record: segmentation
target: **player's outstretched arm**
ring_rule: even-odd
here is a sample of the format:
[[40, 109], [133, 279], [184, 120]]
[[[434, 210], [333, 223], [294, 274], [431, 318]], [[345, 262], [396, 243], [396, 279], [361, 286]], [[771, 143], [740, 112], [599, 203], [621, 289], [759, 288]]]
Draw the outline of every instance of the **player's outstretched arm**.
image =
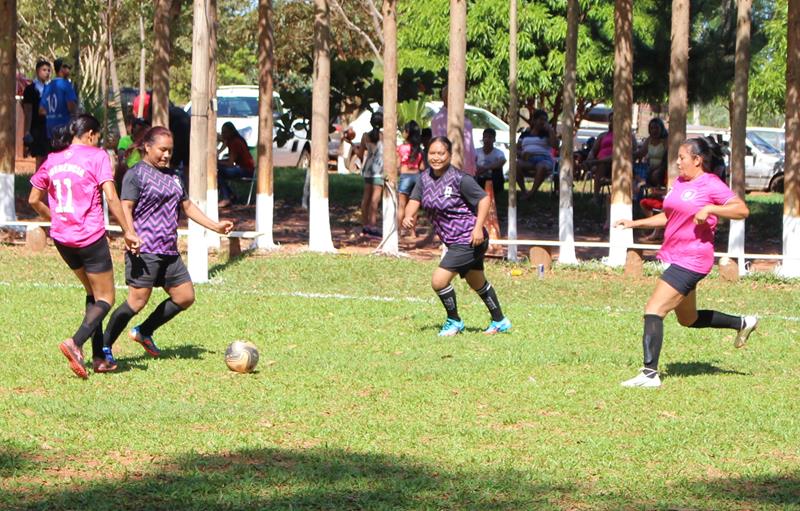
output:
[[220, 234], [228, 234], [233, 228], [234, 224], [230, 221], [215, 222], [205, 215], [191, 200], [187, 199], [182, 202], [182, 207], [187, 217], [208, 229], [216, 232]]
[[31, 207], [43, 218], [47, 221], [51, 219], [50, 210], [48, 206], [44, 201], [46, 195], [46, 191], [35, 187], [32, 187], [28, 202]]
[[113, 181], [107, 181], [102, 184], [102, 189], [104, 193], [109, 210], [121, 226], [125, 243], [127, 248], [134, 253], [138, 253], [141, 246], [141, 241], [133, 228], [132, 209], [132, 204], [130, 210], [127, 214], [123, 211], [122, 205], [116, 191], [115, 185]]
[[665, 227], [667, 223], [667, 217], [663, 212], [653, 216], [636, 220], [619, 220], [615, 222], [614, 227], [619, 228], [661, 228]]

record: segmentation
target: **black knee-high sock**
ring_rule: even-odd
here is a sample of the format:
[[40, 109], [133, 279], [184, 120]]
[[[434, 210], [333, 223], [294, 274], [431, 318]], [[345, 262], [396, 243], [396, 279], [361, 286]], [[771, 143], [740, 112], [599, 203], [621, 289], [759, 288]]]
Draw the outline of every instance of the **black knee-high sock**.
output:
[[644, 327], [643, 340], [644, 364], [645, 368], [657, 371], [659, 358], [663, 340], [663, 318], [657, 315], [649, 314], [644, 315]]
[[491, 315], [492, 321], [500, 321], [504, 318], [498, 298], [494, 289], [487, 280], [482, 287], [476, 291], [485, 304]]
[[697, 310], [698, 318], [693, 324], [688, 327], [693, 328], [723, 328], [739, 330], [744, 326], [744, 318], [740, 316], [734, 316], [712, 310]]
[[[93, 358], [103, 358], [102, 347], [103, 349], [103, 336], [102, 321], [97, 327], [92, 334], [92, 354]], [[86, 308], [95, 303], [94, 295], [87, 295], [85, 300]]]
[[115, 341], [126, 327], [130, 320], [136, 313], [130, 307], [127, 301], [126, 301], [112, 313], [103, 336], [103, 345], [107, 347], [112, 347]]
[[81, 325], [72, 337], [73, 340], [77, 346], [81, 347], [93, 333], [98, 326], [101, 325], [104, 318], [111, 309], [111, 305], [102, 300], [100, 300], [86, 307], [84, 319]]
[[156, 308], [139, 327], [139, 330], [142, 335], [151, 336], [155, 330], [172, 319], [178, 314], [184, 310], [169, 298], [167, 298], [159, 304]]
[[452, 284], [451, 284], [443, 289], [436, 291], [447, 313], [448, 318], [460, 321], [460, 317], [457, 310], [457, 306], [456, 293]]

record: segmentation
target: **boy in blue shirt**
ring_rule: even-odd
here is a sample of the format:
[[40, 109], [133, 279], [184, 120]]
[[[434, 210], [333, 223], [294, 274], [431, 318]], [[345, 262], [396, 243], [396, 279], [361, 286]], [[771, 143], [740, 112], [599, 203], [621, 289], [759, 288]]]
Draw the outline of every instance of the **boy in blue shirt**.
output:
[[68, 79], [71, 71], [71, 66], [60, 59], [55, 59], [54, 66], [57, 77], [46, 85], [42, 93], [39, 108], [40, 114], [46, 116], [46, 130], [48, 138], [52, 138], [53, 129], [68, 124], [72, 114], [77, 110], [77, 95], [71, 83]]

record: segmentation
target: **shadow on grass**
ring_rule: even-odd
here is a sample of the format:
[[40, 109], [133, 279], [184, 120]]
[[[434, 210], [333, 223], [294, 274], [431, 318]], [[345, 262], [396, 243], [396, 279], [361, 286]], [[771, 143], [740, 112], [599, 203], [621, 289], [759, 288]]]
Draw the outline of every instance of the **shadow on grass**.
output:
[[733, 370], [724, 369], [712, 364], [704, 362], [678, 362], [666, 364], [664, 372], [667, 376], [674, 377], [686, 377], [710, 374], [723, 374], [749, 376], [751, 373], [745, 373]]
[[508, 510], [552, 508], [561, 497], [573, 492], [574, 488], [537, 482], [535, 472], [502, 471], [452, 472], [407, 458], [381, 454], [356, 453], [341, 449], [314, 448], [302, 450], [269, 449], [245, 450], [225, 455], [207, 455], [189, 454], [156, 465], [157, 471], [122, 478], [88, 481], [82, 480], [57, 488], [39, 487], [33, 492], [22, 490], [6, 494], [11, 509], [82, 509], [215, 510], [298, 509], [321, 510], [366, 509], [469, 509]]
[[205, 353], [216, 353], [201, 346], [190, 344], [171, 347], [162, 348], [158, 357], [153, 357], [144, 352], [134, 357], [119, 359], [118, 364], [128, 364], [135, 368], [145, 367], [135, 363], [143, 360], [162, 359], [191, 359], [196, 360], [203, 359]]

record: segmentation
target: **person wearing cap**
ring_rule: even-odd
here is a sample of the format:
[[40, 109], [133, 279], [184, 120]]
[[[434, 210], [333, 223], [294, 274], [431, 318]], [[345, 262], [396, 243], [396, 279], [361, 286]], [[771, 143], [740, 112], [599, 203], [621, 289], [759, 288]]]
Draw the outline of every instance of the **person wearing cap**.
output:
[[46, 131], [48, 139], [52, 139], [53, 130], [69, 123], [72, 115], [77, 111], [77, 95], [69, 79], [71, 65], [62, 59], [56, 59], [53, 64], [57, 77], [45, 86], [41, 96], [39, 107], [40, 114], [46, 116]]

